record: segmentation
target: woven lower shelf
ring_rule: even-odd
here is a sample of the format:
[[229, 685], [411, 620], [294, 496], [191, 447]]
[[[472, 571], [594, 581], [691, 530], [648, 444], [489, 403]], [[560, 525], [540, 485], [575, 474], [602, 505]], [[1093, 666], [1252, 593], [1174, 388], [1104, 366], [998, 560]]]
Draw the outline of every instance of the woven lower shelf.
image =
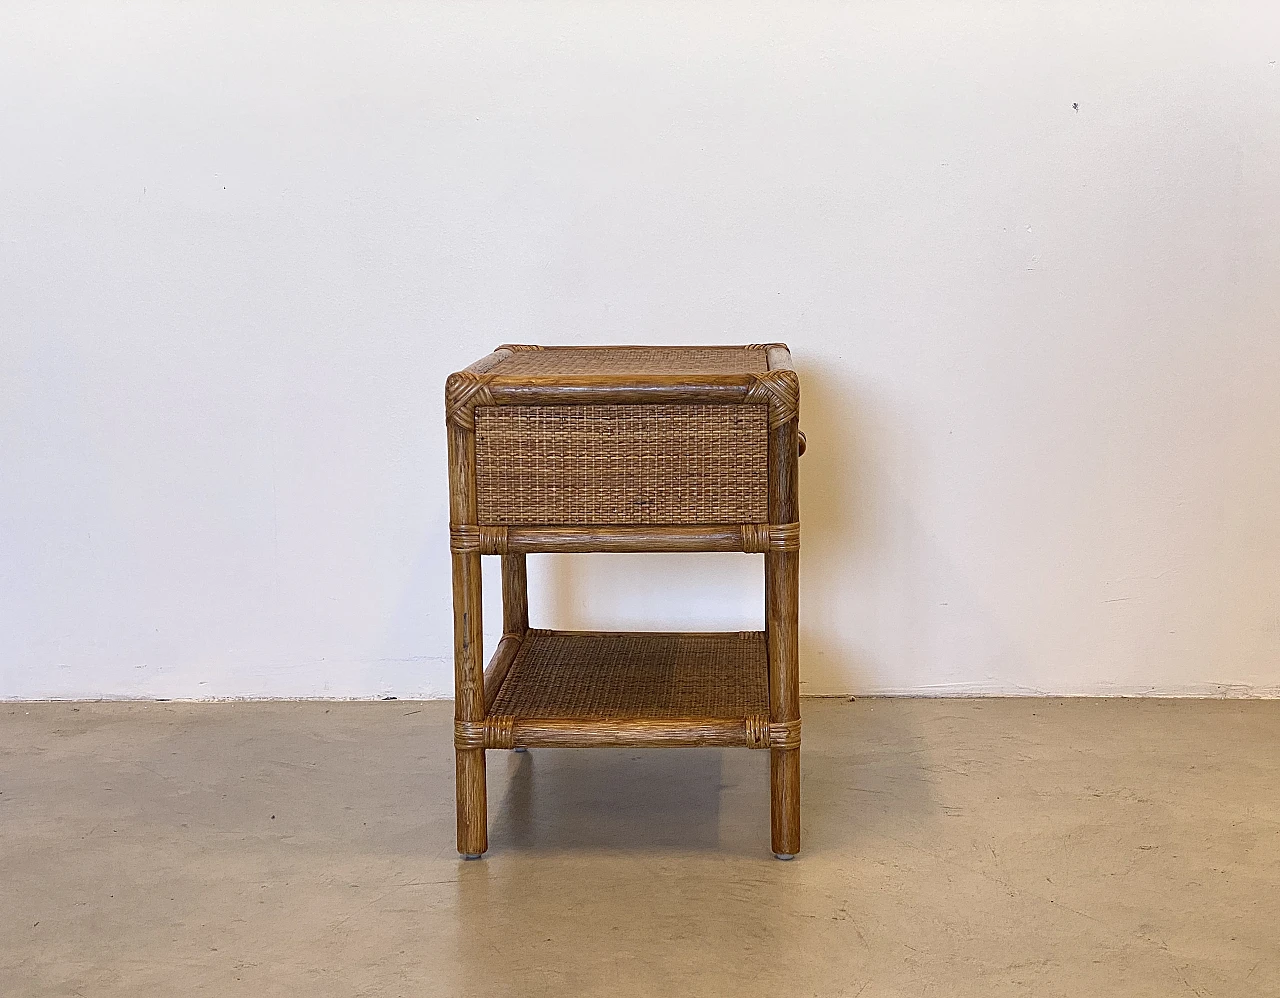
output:
[[769, 747], [771, 738], [791, 741], [789, 726], [769, 725], [767, 649], [763, 632], [705, 633], [628, 632], [620, 633], [531, 630], [526, 634], [494, 698], [485, 726], [485, 747], [507, 747], [513, 745], [586, 747], [608, 745], [715, 745]]

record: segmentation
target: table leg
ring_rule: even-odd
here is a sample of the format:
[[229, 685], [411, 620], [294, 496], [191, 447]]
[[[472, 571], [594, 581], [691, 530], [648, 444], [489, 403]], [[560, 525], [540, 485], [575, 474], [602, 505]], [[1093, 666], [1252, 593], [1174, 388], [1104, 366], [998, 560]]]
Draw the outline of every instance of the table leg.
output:
[[[455, 685], [455, 716], [458, 720], [475, 722], [484, 720], [482, 599], [481, 560], [478, 552], [453, 553]], [[475, 858], [487, 851], [487, 814], [485, 749], [457, 747], [456, 752], [457, 848], [466, 858]]]
[[501, 555], [504, 634], [516, 634], [523, 635], [529, 628], [528, 593], [526, 555], [522, 553]]
[[[766, 624], [769, 670], [770, 724], [797, 725], [800, 717], [798, 659], [799, 550], [785, 550], [766, 553]], [[771, 835], [773, 852], [778, 858], [791, 859], [800, 849], [800, 772], [798, 739], [786, 738], [785, 747], [771, 747]], [[789, 385], [797, 407], [791, 419], [771, 426], [769, 445], [769, 522], [780, 525], [799, 522], [798, 485], [798, 385], [792, 373]]]
[[[798, 641], [798, 552], [768, 553], [767, 596], [770, 720], [774, 722], [791, 722], [799, 719]], [[771, 748], [771, 835], [773, 852], [780, 858], [792, 858], [800, 849], [800, 751], [797, 747]]]
[[[503, 555], [501, 559], [504, 635], [515, 634], [523, 636], [527, 633], [529, 626], [527, 572], [526, 555], [521, 553]], [[520, 745], [512, 750], [517, 753], [523, 753], [528, 750]]]

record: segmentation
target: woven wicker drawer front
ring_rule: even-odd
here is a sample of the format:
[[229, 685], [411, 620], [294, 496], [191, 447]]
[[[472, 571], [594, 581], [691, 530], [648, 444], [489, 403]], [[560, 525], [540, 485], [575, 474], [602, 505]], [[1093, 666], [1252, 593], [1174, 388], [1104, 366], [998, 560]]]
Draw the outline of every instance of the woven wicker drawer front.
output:
[[767, 405], [646, 404], [642, 405], [484, 406], [475, 409], [478, 517], [481, 524], [713, 524], [766, 522], [768, 517]]

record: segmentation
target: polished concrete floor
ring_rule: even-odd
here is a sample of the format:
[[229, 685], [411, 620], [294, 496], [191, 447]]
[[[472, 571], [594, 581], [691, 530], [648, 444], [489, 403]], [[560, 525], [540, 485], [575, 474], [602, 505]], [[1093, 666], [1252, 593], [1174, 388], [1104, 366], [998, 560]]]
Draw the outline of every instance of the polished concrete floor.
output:
[[466, 864], [453, 853], [451, 707], [448, 703], [0, 704], [0, 996], [24, 996], [680, 996], [1280, 996], [1280, 701], [1030, 700], [806, 700], [803, 793], [805, 848], [793, 863], [777, 863], [768, 852], [767, 755], [743, 750], [490, 752], [491, 853]]

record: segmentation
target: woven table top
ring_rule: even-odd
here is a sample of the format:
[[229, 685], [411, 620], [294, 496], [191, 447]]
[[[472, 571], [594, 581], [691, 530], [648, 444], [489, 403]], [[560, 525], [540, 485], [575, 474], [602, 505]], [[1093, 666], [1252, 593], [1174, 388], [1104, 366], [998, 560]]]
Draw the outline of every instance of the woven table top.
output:
[[763, 347], [723, 346], [700, 347], [640, 346], [609, 346], [605, 347], [545, 347], [533, 349], [518, 349], [494, 368], [494, 373], [503, 378], [544, 377], [672, 375], [759, 374], [768, 370], [767, 350]]

